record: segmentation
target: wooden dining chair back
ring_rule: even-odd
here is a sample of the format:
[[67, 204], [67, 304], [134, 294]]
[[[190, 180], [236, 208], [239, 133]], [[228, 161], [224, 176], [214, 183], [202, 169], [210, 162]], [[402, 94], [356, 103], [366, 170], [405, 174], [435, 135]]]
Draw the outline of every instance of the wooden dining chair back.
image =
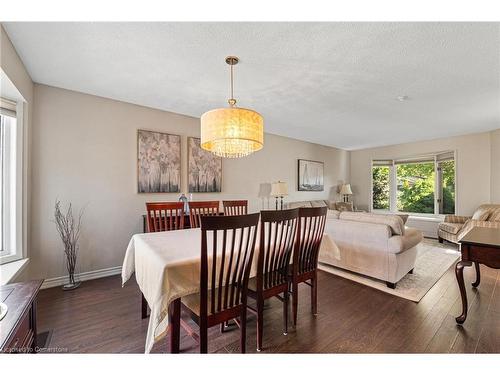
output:
[[261, 219], [259, 249], [256, 284], [258, 290], [266, 291], [278, 286], [285, 285], [288, 281], [288, 272], [294, 245], [298, 221], [299, 209], [292, 209], [290, 210], [266, 211], [261, 211]]
[[201, 218], [207, 216], [215, 216], [219, 215], [219, 201], [201, 201], [197, 202], [189, 202], [189, 208], [190, 228], [199, 228], [201, 224]]
[[[184, 229], [184, 202], [146, 202], [147, 220], [147, 232], [157, 232]], [[143, 294], [141, 292], [141, 319], [145, 319], [148, 315], [148, 304]]]
[[147, 218], [147, 232], [156, 232], [183, 229], [184, 227], [184, 203], [180, 202], [146, 202]]
[[294, 325], [296, 325], [297, 319], [298, 297], [298, 284], [304, 282], [311, 287], [311, 306], [313, 315], [317, 315], [317, 277], [318, 257], [325, 227], [327, 211], [327, 207], [318, 207], [316, 208], [299, 208], [299, 215], [298, 228], [296, 237], [291, 278], [292, 294], [292, 305]]
[[298, 224], [299, 209], [291, 209], [290, 210], [272, 211], [261, 211], [261, 215], [259, 245], [259, 250], [257, 262], [257, 276], [249, 280], [249, 288], [248, 292], [250, 297], [256, 300], [257, 304], [257, 308], [255, 312], [257, 316], [257, 351], [261, 351], [262, 347], [263, 333], [263, 318], [264, 300], [272, 297], [276, 297], [283, 302], [283, 310], [284, 334], [288, 334], [288, 304], [289, 296], [288, 291], [290, 264], [293, 252]]
[[224, 214], [225, 216], [246, 215], [248, 210], [248, 201], [246, 200], [224, 200], [223, 203]]
[[246, 326], [247, 294], [248, 282], [255, 249], [259, 217], [259, 213], [247, 215], [233, 216], [205, 216], [201, 218], [201, 256], [200, 279], [200, 292], [186, 297], [181, 300], [183, 306], [188, 309], [193, 319], [200, 327], [199, 340], [201, 353], [207, 353], [207, 328], [235, 319], [241, 330], [240, 346], [243, 353], [246, 349]]

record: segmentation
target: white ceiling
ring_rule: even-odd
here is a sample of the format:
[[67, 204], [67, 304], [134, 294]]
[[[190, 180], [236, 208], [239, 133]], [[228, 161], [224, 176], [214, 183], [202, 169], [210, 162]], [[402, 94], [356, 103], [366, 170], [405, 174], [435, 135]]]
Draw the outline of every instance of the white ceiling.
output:
[[[242, 61], [235, 67], [235, 95], [240, 106], [255, 109], [264, 116], [266, 132], [347, 149], [355, 149], [484, 131], [500, 128], [500, 23], [3, 23], [6, 31], [35, 82], [101, 96], [198, 117], [206, 110], [227, 105], [229, 78], [225, 55], [238, 55]], [[406, 94], [410, 100], [399, 102], [396, 97]]]

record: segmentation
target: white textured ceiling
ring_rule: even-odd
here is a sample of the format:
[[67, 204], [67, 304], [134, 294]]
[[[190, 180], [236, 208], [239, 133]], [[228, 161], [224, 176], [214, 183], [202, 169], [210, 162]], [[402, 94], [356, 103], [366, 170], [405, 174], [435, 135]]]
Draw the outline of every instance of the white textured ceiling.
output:
[[[477, 132], [500, 128], [500, 23], [3, 23], [6, 31], [35, 82], [199, 117], [206, 110], [226, 105], [229, 81], [225, 55], [238, 55], [242, 61], [235, 67], [235, 95], [240, 106], [255, 109], [263, 114], [267, 132], [346, 149], [355, 149]], [[406, 94], [410, 100], [399, 102], [396, 97]]]

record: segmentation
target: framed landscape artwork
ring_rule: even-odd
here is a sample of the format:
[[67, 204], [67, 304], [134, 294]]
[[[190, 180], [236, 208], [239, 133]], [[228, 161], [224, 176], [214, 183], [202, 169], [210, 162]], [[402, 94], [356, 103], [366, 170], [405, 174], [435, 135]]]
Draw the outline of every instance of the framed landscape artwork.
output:
[[324, 191], [324, 166], [323, 162], [300, 159], [298, 161], [298, 191]]
[[190, 137], [188, 139], [188, 184], [190, 193], [209, 192], [221, 192], [222, 178], [222, 158], [216, 156], [210, 152], [202, 149], [200, 145], [200, 138]]
[[180, 192], [181, 172], [181, 137], [178, 135], [174, 135], [152, 131], [142, 130], [138, 130], [138, 148], [137, 152], [138, 162], [138, 193], [175, 193]]

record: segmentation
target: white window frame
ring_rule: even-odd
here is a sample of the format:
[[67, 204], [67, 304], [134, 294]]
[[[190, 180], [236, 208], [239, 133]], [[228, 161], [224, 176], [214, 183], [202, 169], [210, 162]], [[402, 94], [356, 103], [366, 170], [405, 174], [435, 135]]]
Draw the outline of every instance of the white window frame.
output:
[[24, 216], [23, 203], [24, 185], [23, 187], [24, 173], [24, 114], [25, 106], [23, 102], [18, 102], [16, 106], [15, 124], [10, 130], [10, 141], [4, 151], [7, 156], [4, 161], [4, 175], [2, 188], [4, 193], [3, 212], [3, 242], [0, 248], [0, 264], [4, 264], [16, 261], [26, 257], [25, 241], [23, 220]]
[[[383, 159], [392, 162], [389, 166], [389, 181], [390, 185], [389, 189], [390, 209], [388, 210], [373, 208], [373, 172], [374, 162], [382, 159], [372, 159], [370, 162], [370, 190], [369, 194], [370, 212], [391, 213], [397, 214], [395, 213], [407, 214], [411, 216], [432, 217], [444, 217], [445, 214], [439, 214], [439, 204], [438, 199], [440, 198], [437, 189], [438, 185], [438, 175], [437, 171], [438, 165], [438, 156], [444, 154], [453, 153], [453, 159], [455, 164], [455, 168], [454, 172], [455, 176], [455, 203], [454, 211], [456, 216], [457, 214], [458, 189], [457, 184], [457, 153], [455, 149], [454, 151], [446, 151], [423, 155], [401, 158], [389, 159], [391, 158]], [[397, 210], [397, 179], [396, 162], [403, 160], [425, 158], [423, 157], [428, 157], [433, 160], [434, 164], [435, 172], [434, 199], [434, 213], [431, 214], [427, 213], [402, 212]]]

